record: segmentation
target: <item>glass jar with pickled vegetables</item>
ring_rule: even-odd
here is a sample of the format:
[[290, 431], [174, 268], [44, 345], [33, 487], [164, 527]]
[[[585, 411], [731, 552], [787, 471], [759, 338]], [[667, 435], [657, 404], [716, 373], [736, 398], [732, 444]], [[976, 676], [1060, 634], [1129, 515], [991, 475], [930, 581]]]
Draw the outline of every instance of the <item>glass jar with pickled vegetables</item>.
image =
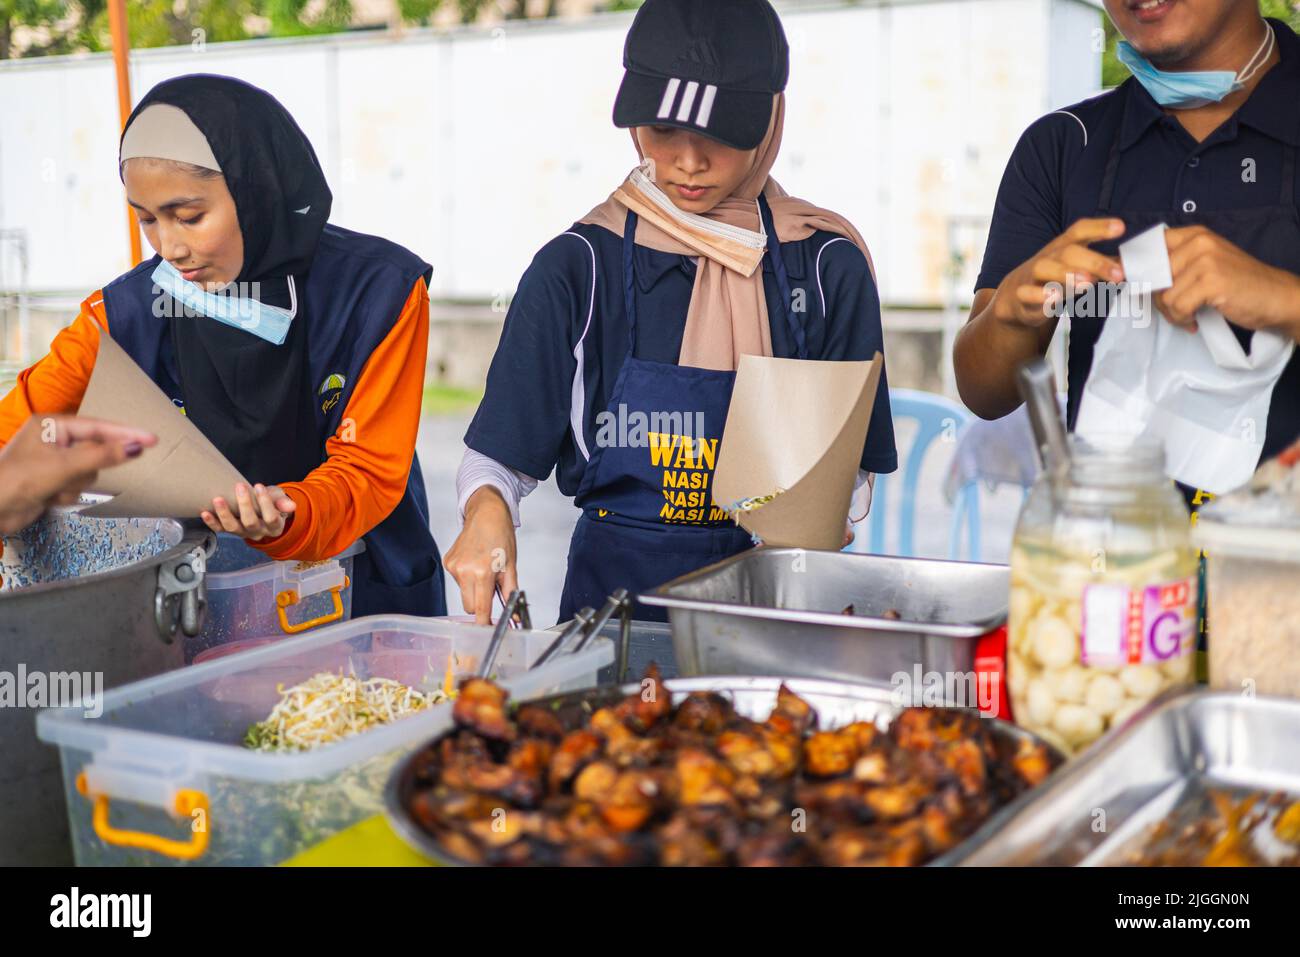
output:
[[1165, 475], [1163, 448], [1159, 442], [1070, 437], [1071, 463], [1054, 473], [1044, 472], [1030, 492], [1019, 519], [1012, 546], [1007, 679], [1014, 720], [1070, 753], [1081, 750], [1167, 688], [1193, 683], [1197, 635], [1198, 560], [1190, 539], [1189, 513], [1176, 487]]

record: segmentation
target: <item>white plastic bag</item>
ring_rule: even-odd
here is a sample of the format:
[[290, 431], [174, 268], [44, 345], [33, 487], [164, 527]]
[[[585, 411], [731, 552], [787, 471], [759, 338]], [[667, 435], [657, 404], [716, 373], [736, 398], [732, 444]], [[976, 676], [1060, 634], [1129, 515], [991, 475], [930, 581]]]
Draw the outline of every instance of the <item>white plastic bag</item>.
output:
[[1206, 307], [1197, 312], [1198, 331], [1193, 334], [1164, 320], [1154, 305], [1151, 293], [1172, 286], [1164, 223], [1143, 232], [1119, 247], [1130, 295], [1121, 296], [1109, 315], [1094, 349], [1091, 369], [1083, 393], [1074, 431], [1084, 436], [1099, 434], [1158, 437], [1165, 445], [1168, 474], [1183, 483], [1218, 495], [1247, 483], [1257, 466], [1263, 445], [1272, 390], [1294, 351], [1295, 342], [1270, 331], [1255, 331], [1248, 356], [1220, 312]]

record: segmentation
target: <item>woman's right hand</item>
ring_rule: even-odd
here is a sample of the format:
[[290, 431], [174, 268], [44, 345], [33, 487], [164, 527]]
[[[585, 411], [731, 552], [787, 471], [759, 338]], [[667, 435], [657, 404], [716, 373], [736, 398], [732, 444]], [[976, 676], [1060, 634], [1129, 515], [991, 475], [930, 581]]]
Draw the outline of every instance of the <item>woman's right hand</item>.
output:
[[1073, 288], [1099, 282], [1121, 282], [1124, 276], [1120, 262], [1088, 248], [1090, 243], [1116, 238], [1124, 233], [1124, 221], [1114, 218], [1090, 218], [1078, 220], [1029, 260], [1008, 274], [999, 285], [993, 300], [993, 316], [1001, 322], [1032, 328], [1044, 325], [1060, 313], [1051, 307], [1060, 305], [1051, 301], [1062, 293], [1067, 294]]
[[444, 559], [444, 567], [460, 587], [463, 605], [467, 613], [473, 613], [478, 624], [490, 624], [497, 584], [505, 598], [518, 588], [516, 563], [517, 549], [515, 527], [508, 506], [498, 491], [493, 486], [483, 486], [474, 492], [466, 503], [464, 527]]

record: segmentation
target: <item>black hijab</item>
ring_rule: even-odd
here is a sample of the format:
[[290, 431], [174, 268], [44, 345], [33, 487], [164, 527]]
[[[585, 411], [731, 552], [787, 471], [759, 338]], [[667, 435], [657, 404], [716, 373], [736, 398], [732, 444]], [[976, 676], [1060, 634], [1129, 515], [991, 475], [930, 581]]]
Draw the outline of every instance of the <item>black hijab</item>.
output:
[[181, 308], [170, 310], [170, 331], [187, 415], [249, 481], [270, 484], [300, 480], [323, 461], [324, 449], [318, 433], [307, 359], [309, 331], [303, 304], [303, 291], [333, 199], [313, 147], [286, 109], [269, 93], [234, 78], [195, 73], [159, 83], [138, 103], [123, 131], [150, 105], [167, 104], [182, 110], [206, 138], [234, 201], [244, 248], [244, 261], [236, 283], [257, 283], [257, 298], [265, 304], [287, 309], [296, 298], [297, 311], [284, 342], [279, 346], [205, 316], [187, 316]]

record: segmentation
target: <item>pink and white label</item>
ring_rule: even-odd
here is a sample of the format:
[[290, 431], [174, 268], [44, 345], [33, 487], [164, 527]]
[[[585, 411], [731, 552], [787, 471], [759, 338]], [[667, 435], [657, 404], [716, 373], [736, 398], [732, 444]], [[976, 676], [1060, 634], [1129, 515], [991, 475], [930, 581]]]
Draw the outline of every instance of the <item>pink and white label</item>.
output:
[[1138, 663], [1160, 663], [1190, 652], [1195, 648], [1197, 617], [1197, 579], [1193, 577], [1183, 581], [1137, 588], [1121, 584], [1096, 584], [1085, 586], [1082, 603], [1081, 651], [1083, 664], [1112, 665]]

